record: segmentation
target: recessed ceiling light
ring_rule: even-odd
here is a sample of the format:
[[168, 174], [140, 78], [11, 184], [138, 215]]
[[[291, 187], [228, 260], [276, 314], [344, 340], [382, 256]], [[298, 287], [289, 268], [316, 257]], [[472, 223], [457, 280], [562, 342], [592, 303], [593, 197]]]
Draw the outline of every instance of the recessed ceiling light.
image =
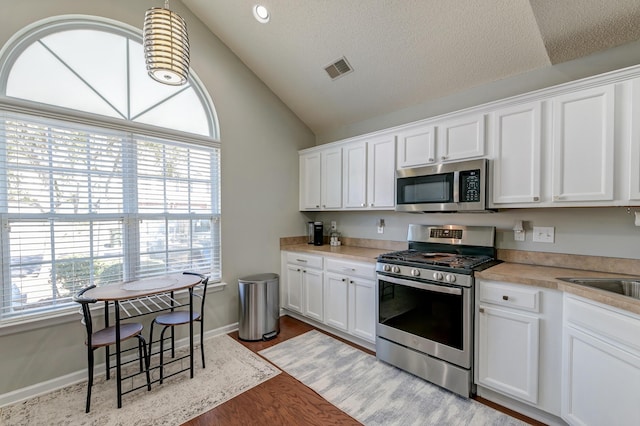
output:
[[266, 7], [265, 7], [261, 5], [255, 5], [253, 8], [253, 14], [256, 20], [261, 23], [265, 23], [269, 22], [270, 18], [270, 16], [269, 12]]

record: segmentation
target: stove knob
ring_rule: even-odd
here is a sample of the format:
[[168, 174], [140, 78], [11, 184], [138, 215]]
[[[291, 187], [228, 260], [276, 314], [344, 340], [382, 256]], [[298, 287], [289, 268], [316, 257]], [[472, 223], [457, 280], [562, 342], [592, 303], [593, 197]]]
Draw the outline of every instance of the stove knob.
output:
[[392, 268], [392, 272], [395, 273], [400, 273], [400, 268], [397, 266], [393, 266]]
[[417, 269], [412, 269], [411, 271], [411, 275], [416, 277], [420, 276], [420, 271]]
[[447, 274], [445, 277], [445, 279], [447, 282], [454, 283], [456, 280], [456, 276], [451, 274]]
[[390, 265], [386, 265], [386, 263], [383, 267], [383, 271], [388, 272], [391, 270], [391, 266]]
[[436, 280], [441, 281], [443, 278], [443, 274], [440, 272], [434, 272], [433, 274], [433, 278]]

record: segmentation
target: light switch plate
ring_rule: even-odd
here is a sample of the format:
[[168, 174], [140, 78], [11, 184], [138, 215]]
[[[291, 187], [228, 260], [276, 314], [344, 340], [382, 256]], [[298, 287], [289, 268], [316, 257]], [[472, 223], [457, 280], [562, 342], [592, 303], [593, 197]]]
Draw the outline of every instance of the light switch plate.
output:
[[555, 231], [554, 227], [539, 227], [533, 226], [533, 242], [554, 243]]

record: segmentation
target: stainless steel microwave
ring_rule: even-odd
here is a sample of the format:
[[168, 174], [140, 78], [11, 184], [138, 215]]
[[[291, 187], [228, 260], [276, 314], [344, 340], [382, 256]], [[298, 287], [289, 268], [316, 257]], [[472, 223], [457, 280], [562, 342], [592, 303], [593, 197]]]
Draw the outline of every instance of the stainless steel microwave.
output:
[[488, 163], [487, 159], [472, 160], [439, 164], [429, 166], [397, 170], [396, 175], [396, 211], [411, 212], [456, 212], [487, 211], [487, 171]]

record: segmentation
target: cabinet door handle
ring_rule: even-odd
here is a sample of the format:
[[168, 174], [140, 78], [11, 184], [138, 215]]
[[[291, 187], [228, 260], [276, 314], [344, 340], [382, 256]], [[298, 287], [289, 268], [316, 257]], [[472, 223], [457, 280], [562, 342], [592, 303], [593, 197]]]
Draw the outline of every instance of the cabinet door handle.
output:
[[374, 207], [374, 203], [372, 203], [371, 202], [370, 207]]
[[355, 282], [351, 281], [349, 282], [352, 284]]
[[535, 196], [537, 197], [533, 197], [533, 201], [535, 202], [539, 201], [539, 197]]
[[509, 300], [509, 296], [505, 295], [503, 295], [502, 298], [503, 300], [507, 301]]
[[342, 282], [345, 282], [347, 280], [344, 278], [343, 277]]
[[302, 259], [296, 259], [296, 261], [306, 263], [307, 261], [308, 260]]
[[302, 271], [300, 270], [302, 269], [297, 269], [298, 272]]
[[362, 202], [361, 207], [365, 207], [366, 205], [367, 204], [363, 203]]
[[434, 162], [434, 158], [428, 158], [428, 162]]
[[485, 313], [484, 308], [479, 308], [479, 313], [484, 313], [484, 311]]

